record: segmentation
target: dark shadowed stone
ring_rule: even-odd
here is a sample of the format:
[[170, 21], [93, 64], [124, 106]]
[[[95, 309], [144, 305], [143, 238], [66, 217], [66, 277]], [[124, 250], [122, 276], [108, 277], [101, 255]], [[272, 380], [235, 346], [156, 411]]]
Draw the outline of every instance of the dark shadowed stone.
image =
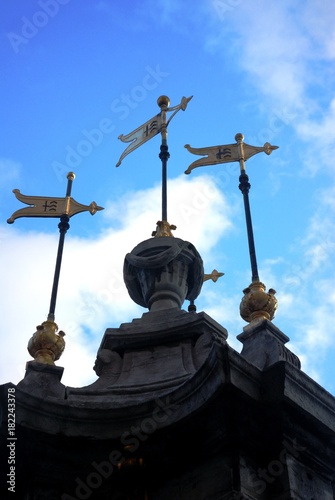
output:
[[19, 383], [17, 387], [28, 392], [32, 395], [44, 398], [52, 397], [55, 398], [64, 398], [65, 394], [65, 386], [60, 381], [63, 374], [64, 368], [52, 365], [31, 361], [26, 364], [26, 373], [24, 379]]
[[[126, 258], [124, 266], [125, 281], [132, 300], [150, 309], [142, 317], [106, 330], [99, 348], [94, 368], [98, 379], [86, 387], [65, 387], [61, 384], [62, 368], [34, 361], [27, 364], [26, 376], [16, 387], [12, 384], [0, 385], [0, 469], [8, 472], [10, 447], [15, 448], [16, 458], [17, 497], [26, 500], [117, 500], [144, 498], [155, 500], [307, 500], [330, 500], [334, 498], [335, 458], [335, 399], [301, 370], [299, 359], [284, 346], [289, 338], [268, 320], [253, 320], [237, 338], [243, 343], [242, 354], [227, 345], [227, 330], [204, 312], [187, 312], [181, 309], [184, 299], [194, 300], [200, 291], [203, 280], [202, 260], [192, 244], [172, 237], [158, 237], [141, 243]], [[0, 476], [0, 498], [8, 498], [6, 473]], [[15, 424], [11, 412], [10, 401], [15, 401]], [[15, 425], [15, 442], [10, 433]]]
[[241, 354], [246, 359], [255, 366], [262, 370], [279, 361], [286, 361], [299, 369], [301, 366], [299, 358], [284, 345], [290, 339], [282, 332], [269, 320], [264, 319], [252, 322], [244, 328], [244, 332], [236, 337], [243, 344], [243, 348]]

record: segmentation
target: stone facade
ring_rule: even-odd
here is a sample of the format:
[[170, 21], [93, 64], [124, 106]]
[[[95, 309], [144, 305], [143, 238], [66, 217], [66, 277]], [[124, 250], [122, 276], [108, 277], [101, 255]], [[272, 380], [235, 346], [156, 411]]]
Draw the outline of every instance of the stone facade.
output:
[[[16, 494], [9, 492], [6, 477], [2, 484], [2, 498], [19, 498], [23, 500], [98, 500], [173, 500], [222, 500], [226, 499], [275, 500], [330, 500], [334, 498], [335, 464], [335, 398], [301, 371], [299, 359], [285, 346], [289, 339], [268, 319], [258, 318], [247, 326], [238, 338], [244, 345], [240, 354], [227, 344], [227, 331], [204, 312], [187, 312], [180, 307], [185, 298], [193, 299], [200, 292], [203, 275], [201, 258], [191, 244], [169, 238], [148, 240], [135, 249], [125, 262], [126, 285], [135, 301], [144, 301], [149, 310], [142, 317], [106, 331], [97, 354], [95, 369], [98, 380], [84, 388], [65, 387], [61, 381], [63, 368], [35, 361], [28, 362], [25, 378], [16, 386], [9, 384], [1, 385], [1, 408], [7, 408], [8, 388], [15, 389], [16, 407]], [[1, 471], [8, 469], [7, 413], [2, 411]], [[153, 258], [155, 264], [149, 265], [137, 257]]]

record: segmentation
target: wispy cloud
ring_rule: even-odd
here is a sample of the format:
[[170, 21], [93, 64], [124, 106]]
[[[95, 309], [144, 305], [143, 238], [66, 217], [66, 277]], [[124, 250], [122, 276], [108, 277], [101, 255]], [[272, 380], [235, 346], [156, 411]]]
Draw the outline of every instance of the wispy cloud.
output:
[[[71, 385], [83, 385], [94, 379], [93, 364], [105, 327], [118, 327], [121, 322], [131, 321], [135, 317], [140, 317], [146, 310], [133, 303], [129, 297], [123, 281], [122, 273], [124, 256], [141, 241], [151, 238], [151, 231], [155, 229], [160, 210], [160, 187], [154, 187], [127, 195], [108, 205], [104, 217], [112, 222], [110, 228], [94, 239], [79, 238], [70, 234], [66, 238], [55, 318], [59, 328], [65, 331], [67, 347], [58, 365], [65, 367], [64, 383]], [[15, 383], [22, 378], [25, 363], [30, 357], [26, 350], [26, 345], [36, 326], [47, 318], [58, 236], [35, 232], [25, 233], [19, 229], [19, 221], [15, 227], [2, 226], [0, 235], [3, 251], [12, 258], [0, 261], [1, 273], [5, 284], [0, 293], [3, 310], [9, 314], [1, 317], [1, 329], [5, 333], [2, 348], [8, 355], [3, 358], [3, 376]], [[205, 175], [192, 179], [182, 177], [169, 181], [170, 221], [178, 226], [175, 235], [195, 244], [205, 260], [219, 239], [233, 227], [232, 214], [226, 199], [216, 186], [214, 180]], [[116, 229], [112, 224], [118, 209], [118, 221]], [[7, 322], [7, 317], [16, 317], [15, 324]], [[15, 353], [14, 365], [9, 353]]]
[[[284, 331], [294, 339], [293, 343], [302, 359], [304, 368], [316, 376], [322, 372], [322, 358], [331, 346], [335, 332], [331, 321], [334, 295], [332, 291], [334, 279], [333, 255], [335, 250], [334, 169], [332, 157], [335, 144], [335, 74], [334, 70], [335, 46], [335, 5], [333, 1], [327, 0], [321, 4], [315, 0], [301, 1], [293, 3], [287, 0], [280, 2], [268, 2], [264, 0], [232, 2], [223, 0], [211, 0], [213, 29], [207, 33], [207, 46], [220, 57], [226, 57], [227, 50], [242, 72], [240, 76], [250, 85], [257, 106], [263, 114], [276, 112], [276, 116], [284, 115], [283, 124], [292, 131], [290, 148], [286, 153], [293, 156], [298, 167], [294, 175], [310, 176], [318, 179], [309, 207], [314, 206], [314, 213], [307, 218], [305, 227], [297, 227], [295, 242], [283, 257], [260, 263], [262, 277], [267, 284], [278, 290], [279, 307], [275, 324], [286, 325], [290, 331]], [[275, 173], [278, 179], [285, 171]]]
[[[236, 60], [252, 85], [260, 94], [259, 98], [260, 108], [265, 102], [272, 108], [285, 109], [289, 121], [288, 125], [305, 141], [313, 141], [303, 153], [303, 161], [313, 175], [324, 163], [329, 170], [329, 146], [334, 144], [335, 136], [334, 128], [335, 120], [334, 90], [335, 74], [330, 65], [335, 56], [334, 44], [335, 36], [335, 28], [333, 20], [335, 15], [334, 3], [328, 0], [321, 4], [313, 0], [293, 4], [287, 1], [279, 2], [268, 2], [261, 0], [253, 3], [242, 1], [226, 15], [224, 23], [218, 14], [218, 2], [214, 0], [212, 4], [212, 12], [215, 19], [216, 49], [219, 53], [229, 42], [237, 56]], [[212, 47], [215, 37], [210, 33]]]
[[2, 187], [10, 182], [17, 180], [19, 178], [22, 167], [22, 165], [18, 162], [14, 160], [7, 158], [0, 158], [0, 174]]

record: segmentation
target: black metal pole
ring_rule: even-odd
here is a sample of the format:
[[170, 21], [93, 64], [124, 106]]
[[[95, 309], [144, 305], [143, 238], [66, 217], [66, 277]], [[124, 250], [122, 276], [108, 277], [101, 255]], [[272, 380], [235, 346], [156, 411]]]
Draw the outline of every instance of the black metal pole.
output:
[[[60, 234], [55, 268], [53, 284], [51, 296], [49, 312], [48, 317], [48, 321], [54, 321], [55, 317], [55, 311], [57, 296], [60, 273], [63, 251], [65, 237], [66, 231], [70, 228], [68, 215], [64, 214], [60, 217], [60, 222], [58, 226]], [[71, 194], [72, 184], [75, 177], [71, 171], [67, 176], [68, 180], [66, 195], [66, 201], [70, 198]]]
[[161, 145], [160, 147], [160, 151], [159, 158], [161, 159], [162, 163], [162, 221], [167, 221], [167, 162], [170, 156], [169, 152], [168, 151], [168, 147], [166, 141], [163, 140]]
[[250, 259], [252, 275], [252, 282], [259, 281], [259, 277], [258, 272], [255, 246], [253, 232], [249, 199], [249, 192], [251, 185], [250, 185], [248, 176], [244, 170], [243, 170], [239, 178], [240, 183], [239, 188], [243, 194], [246, 222], [248, 239]]

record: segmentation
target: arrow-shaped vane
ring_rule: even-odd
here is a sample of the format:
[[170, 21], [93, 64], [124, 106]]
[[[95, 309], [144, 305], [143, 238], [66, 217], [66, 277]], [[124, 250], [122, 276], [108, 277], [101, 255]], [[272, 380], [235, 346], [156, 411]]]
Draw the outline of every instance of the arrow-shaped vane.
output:
[[17, 218], [24, 217], [49, 217], [58, 218], [64, 215], [71, 217], [76, 214], [81, 212], [88, 211], [93, 215], [98, 211], [103, 210], [103, 208], [97, 205], [94, 201], [89, 206], [78, 203], [71, 197], [67, 196], [63, 198], [58, 197], [27, 196], [20, 193], [20, 190], [14, 188], [13, 192], [18, 200], [30, 206], [15, 211], [7, 221], [11, 225]]
[[239, 142], [236, 144], [231, 144], [199, 148], [194, 148], [187, 144], [184, 146], [190, 153], [198, 155], [207, 156], [199, 159], [192, 162], [184, 173], [189, 175], [194, 168], [238, 161], [246, 161], [251, 157], [257, 153], [264, 152], [268, 155], [270, 155], [272, 151], [278, 148], [277, 146], [273, 146], [267, 142], [261, 147], [252, 146], [244, 143]]
[[71, 196], [72, 184], [76, 174], [69, 172], [67, 176], [68, 181], [66, 195], [64, 198], [52, 197], [30, 196], [22, 195], [18, 189], [14, 189], [13, 191], [17, 199], [30, 206], [18, 210], [6, 221], [11, 224], [18, 218], [23, 217], [39, 217], [60, 218], [60, 222], [58, 225], [60, 235], [59, 240], [53, 284], [48, 317], [48, 321], [54, 322], [57, 293], [61, 266], [65, 235], [69, 227], [69, 218], [76, 214], [85, 211], [89, 211], [93, 216], [97, 211], [104, 210], [94, 202], [89, 205], [83, 205], [75, 201]]

